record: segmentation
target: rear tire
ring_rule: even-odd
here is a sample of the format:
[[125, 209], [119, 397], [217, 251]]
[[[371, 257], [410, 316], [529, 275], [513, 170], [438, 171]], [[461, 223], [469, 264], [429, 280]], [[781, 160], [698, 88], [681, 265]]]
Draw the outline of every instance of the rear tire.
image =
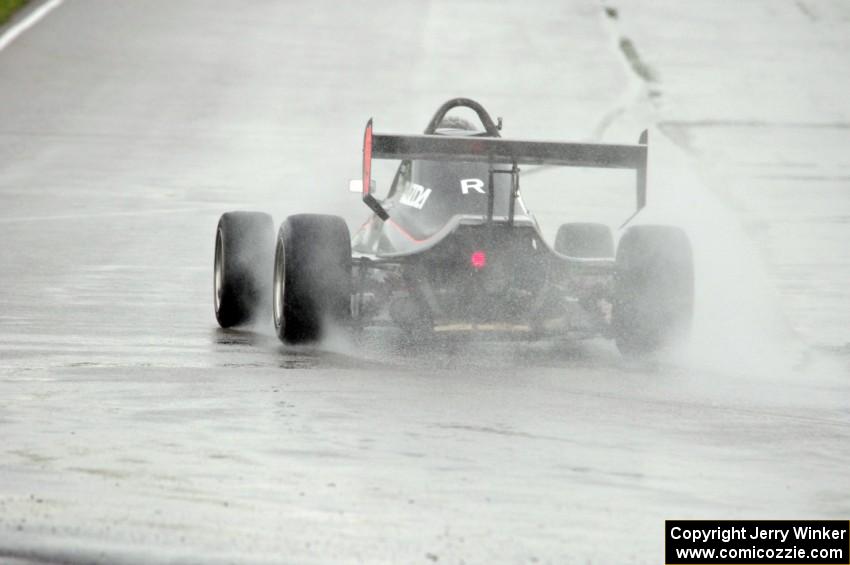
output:
[[555, 238], [554, 250], [558, 253], [572, 257], [583, 258], [614, 258], [614, 243], [611, 229], [607, 225], [596, 223], [565, 223], [559, 229]]
[[214, 262], [214, 308], [216, 319], [221, 327], [227, 328], [247, 323], [256, 319], [260, 313], [268, 312], [274, 243], [274, 225], [271, 215], [255, 212], [229, 212], [222, 215], [219, 221], [216, 234], [216, 246]]
[[666, 226], [636, 226], [628, 229], [620, 241], [616, 259], [616, 272], [614, 280], [614, 301], [612, 313], [612, 325], [618, 349], [626, 356], [639, 356], [649, 354], [688, 334], [692, 319], [694, 297], [693, 284], [693, 262], [691, 246], [686, 234], [678, 228]]
[[276, 332], [281, 341], [292, 344], [312, 342], [322, 338], [329, 324], [346, 322], [350, 319], [351, 275], [351, 248], [349, 232], [344, 220], [337, 216], [302, 214], [288, 217], [279, 229], [276, 246], [273, 285], [273, 309]]

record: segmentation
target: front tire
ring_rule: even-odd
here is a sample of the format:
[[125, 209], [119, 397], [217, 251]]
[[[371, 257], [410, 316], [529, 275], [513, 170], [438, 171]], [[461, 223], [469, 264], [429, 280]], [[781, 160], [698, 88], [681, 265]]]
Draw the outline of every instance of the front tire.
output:
[[616, 272], [614, 280], [614, 301], [612, 313], [612, 325], [618, 349], [626, 356], [640, 356], [652, 353], [688, 334], [692, 320], [694, 297], [694, 283], [692, 249], [686, 234], [680, 228], [647, 225], [630, 227], [621, 239], [616, 255]]
[[576, 222], [562, 224], [557, 233], [554, 246], [554, 251], [567, 256], [579, 258], [614, 258], [614, 244], [612, 231], [609, 226], [597, 223], [583, 223]]
[[274, 225], [271, 215], [255, 212], [229, 212], [222, 215], [217, 226], [214, 263], [214, 308], [216, 319], [223, 329], [251, 322], [268, 309], [274, 240]]
[[321, 339], [330, 324], [345, 323], [350, 319], [351, 275], [351, 248], [349, 232], [344, 220], [337, 216], [302, 214], [288, 217], [279, 230], [276, 246], [273, 285], [273, 310], [276, 333], [281, 340], [290, 344], [307, 343]]

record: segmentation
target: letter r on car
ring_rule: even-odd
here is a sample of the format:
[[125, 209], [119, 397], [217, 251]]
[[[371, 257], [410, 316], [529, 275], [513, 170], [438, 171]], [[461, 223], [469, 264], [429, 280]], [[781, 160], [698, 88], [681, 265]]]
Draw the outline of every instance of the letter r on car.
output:
[[474, 190], [481, 194], [486, 194], [484, 188], [484, 184], [483, 180], [475, 178], [470, 179], [463, 179], [460, 181], [462, 194], [468, 195], [470, 189]]

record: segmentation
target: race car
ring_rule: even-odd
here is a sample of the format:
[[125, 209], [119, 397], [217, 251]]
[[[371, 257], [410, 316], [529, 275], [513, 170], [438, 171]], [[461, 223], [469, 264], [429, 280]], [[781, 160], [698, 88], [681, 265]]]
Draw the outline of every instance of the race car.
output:
[[[623, 355], [642, 355], [656, 351], [689, 332], [694, 302], [692, 249], [685, 233], [675, 226], [635, 225], [624, 229], [615, 250], [613, 232], [608, 225], [593, 223], [564, 223], [550, 247], [534, 217], [525, 206], [520, 191], [520, 166], [551, 166], [631, 169], [635, 170], [636, 213], [645, 207], [648, 145], [645, 130], [637, 144], [564, 143], [502, 139], [500, 118], [497, 124], [480, 104], [464, 97], [447, 101], [438, 109], [422, 135], [377, 134], [370, 119], [364, 133], [361, 179], [350, 181], [372, 213], [352, 237], [341, 216], [305, 214], [288, 216], [275, 235], [272, 217], [260, 212], [227, 212], [219, 219], [216, 235], [214, 269], [214, 302], [216, 319], [222, 328], [243, 325], [271, 313], [277, 335], [288, 345], [318, 341], [332, 325], [358, 330], [369, 327], [392, 325], [413, 336], [458, 332], [517, 336], [530, 339], [557, 336], [576, 338], [600, 336], [614, 339]], [[378, 199], [371, 176], [373, 159], [400, 160], [387, 195]], [[457, 108], [471, 109], [480, 121], [480, 128], [447, 114]]]

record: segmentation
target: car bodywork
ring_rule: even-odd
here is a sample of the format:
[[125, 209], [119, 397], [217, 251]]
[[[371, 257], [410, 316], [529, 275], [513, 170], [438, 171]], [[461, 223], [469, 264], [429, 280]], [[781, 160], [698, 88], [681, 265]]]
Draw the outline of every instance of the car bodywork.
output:
[[[395, 325], [410, 330], [501, 332], [533, 336], [552, 333], [582, 337], [611, 334], [612, 279], [616, 267], [614, 257], [577, 257], [561, 254], [547, 244], [536, 221], [523, 202], [520, 193], [521, 167], [532, 165], [631, 169], [635, 171], [636, 212], [646, 206], [647, 136], [645, 131], [637, 144], [561, 143], [502, 139], [499, 127], [479, 103], [463, 98], [448, 101], [439, 108], [422, 135], [394, 135], [374, 132], [371, 119], [365, 129], [363, 151], [362, 200], [374, 212], [352, 237], [352, 320], [356, 326]], [[379, 200], [373, 193], [371, 176], [373, 159], [401, 160], [387, 197]], [[476, 113], [484, 129], [479, 132], [440, 129], [446, 114], [455, 107], [467, 107]]]

